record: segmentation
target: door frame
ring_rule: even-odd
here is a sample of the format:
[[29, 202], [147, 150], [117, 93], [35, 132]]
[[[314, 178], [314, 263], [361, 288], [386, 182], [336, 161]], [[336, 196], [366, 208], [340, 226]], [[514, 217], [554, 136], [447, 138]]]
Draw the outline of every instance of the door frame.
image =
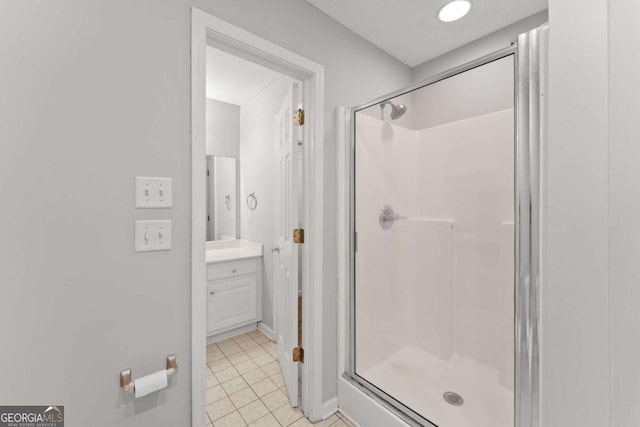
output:
[[191, 23], [191, 160], [192, 166], [191, 189], [191, 402], [192, 409], [191, 422], [192, 427], [199, 427], [205, 424], [206, 358], [206, 263], [205, 259], [206, 233], [206, 155], [205, 128], [206, 68], [206, 46], [212, 46], [280, 72], [302, 82], [303, 98], [305, 102], [304, 148], [304, 211], [302, 216], [305, 227], [305, 242], [302, 246], [303, 344], [306, 355], [302, 368], [302, 407], [306, 416], [312, 419], [318, 419], [325, 415], [322, 411], [322, 381], [323, 291], [323, 234], [324, 94], [324, 67], [310, 60], [196, 8], [192, 8]]

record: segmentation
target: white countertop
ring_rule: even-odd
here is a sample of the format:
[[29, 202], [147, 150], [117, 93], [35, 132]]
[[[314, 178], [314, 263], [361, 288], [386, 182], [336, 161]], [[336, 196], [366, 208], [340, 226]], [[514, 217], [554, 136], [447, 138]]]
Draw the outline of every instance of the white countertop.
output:
[[246, 259], [262, 257], [262, 244], [240, 239], [235, 240], [229, 240], [213, 241], [207, 242], [206, 259], [207, 264]]

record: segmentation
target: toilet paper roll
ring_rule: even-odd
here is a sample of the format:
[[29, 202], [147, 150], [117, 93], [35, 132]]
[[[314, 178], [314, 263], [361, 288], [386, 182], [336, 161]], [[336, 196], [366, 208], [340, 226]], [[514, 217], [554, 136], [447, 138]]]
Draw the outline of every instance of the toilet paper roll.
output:
[[142, 397], [159, 390], [166, 388], [168, 384], [167, 372], [166, 370], [162, 370], [146, 376], [135, 380], [134, 385], [134, 392], [135, 398]]

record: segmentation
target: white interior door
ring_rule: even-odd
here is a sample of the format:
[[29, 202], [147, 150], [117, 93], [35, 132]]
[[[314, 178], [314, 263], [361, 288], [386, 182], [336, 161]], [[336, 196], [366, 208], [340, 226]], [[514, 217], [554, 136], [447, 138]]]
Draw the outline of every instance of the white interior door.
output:
[[294, 133], [293, 117], [297, 100], [297, 84], [292, 84], [276, 117], [275, 124], [275, 153], [276, 209], [275, 218], [276, 242], [275, 265], [276, 329], [279, 359], [285, 382], [292, 406], [298, 406], [298, 363], [293, 361], [293, 350], [298, 343], [298, 248], [293, 242], [293, 231], [299, 223], [295, 182], [298, 175], [299, 162], [296, 155], [297, 139]]

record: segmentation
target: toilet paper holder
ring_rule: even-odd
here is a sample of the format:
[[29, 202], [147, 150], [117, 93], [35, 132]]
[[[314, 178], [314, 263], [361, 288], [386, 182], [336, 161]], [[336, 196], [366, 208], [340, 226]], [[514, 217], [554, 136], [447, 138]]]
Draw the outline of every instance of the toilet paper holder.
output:
[[[134, 386], [135, 382], [132, 377], [132, 369], [127, 369], [120, 372], [120, 387], [126, 392], [134, 390]], [[178, 368], [177, 363], [177, 359], [175, 354], [167, 356], [166, 362], [166, 367], [167, 375], [170, 376], [174, 374]]]

